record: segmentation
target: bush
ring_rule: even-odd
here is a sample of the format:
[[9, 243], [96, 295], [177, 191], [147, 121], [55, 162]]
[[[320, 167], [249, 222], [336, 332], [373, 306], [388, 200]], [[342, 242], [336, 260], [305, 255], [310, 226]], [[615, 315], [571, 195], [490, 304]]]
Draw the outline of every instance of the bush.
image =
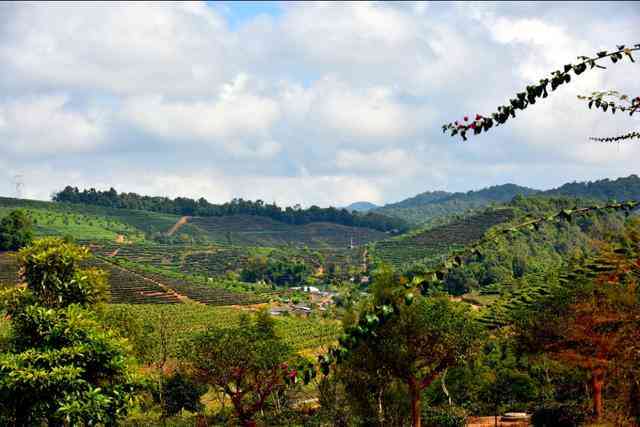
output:
[[462, 427], [466, 426], [467, 420], [466, 412], [461, 408], [454, 406], [443, 406], [445, 407], [429, 408], [425, 408], [422, 412], [423, 423], [425, 427]]
[[207, 387], [196, 383], [178, 372], [166, 380], [164, 387], [164, 410], [167, 415], [172, 416], [178, 414], [183, 408], [192, 412], [198, 412], [203, 408], [199, 398], [207, 391]]
[[553, 402], [544, 404], [536, 409], [533, 414], [531, 419], [532, 423], [535, 427], [576, 427], [582, 425], [585, 419], [585, 410], [581, 405], [576, 402], [564, 402], [562, 403]]

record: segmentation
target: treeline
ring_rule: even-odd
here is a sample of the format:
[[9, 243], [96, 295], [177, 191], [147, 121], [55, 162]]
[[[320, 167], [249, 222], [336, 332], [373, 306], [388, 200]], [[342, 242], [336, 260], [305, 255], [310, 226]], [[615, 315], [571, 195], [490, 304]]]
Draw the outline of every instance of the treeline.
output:
[[261, 200], [252, 201], [239, 198], [223, 204], [215, 204], [208, 202], [204, 197], [197, 200], [181, 197], [175, 198], [143, 196], [133, 193], [119, 193], [113, 188], [107, 191], [101, 191], [93, 188], [81, 191], [76, 187], [68, 186], [53, 196], [53, 202], [78, 203], [116, 208], [142, 210], [180, 215], [214, 217], [219, 217], [238, 214], [262, 216], [290, 224], [299, 225], [317, 222], [329, 222], [347, 226], [362, 227], [393, 233], [400, 233], [409, 229], [408, 225], [404, 220], [375, 213], [352, 213], [345, 209], [338, 209], [333, 207], [323, 208], [314, 205], [306, 209], [287, 207], [283, 209], [275, 204], [266, 203]]

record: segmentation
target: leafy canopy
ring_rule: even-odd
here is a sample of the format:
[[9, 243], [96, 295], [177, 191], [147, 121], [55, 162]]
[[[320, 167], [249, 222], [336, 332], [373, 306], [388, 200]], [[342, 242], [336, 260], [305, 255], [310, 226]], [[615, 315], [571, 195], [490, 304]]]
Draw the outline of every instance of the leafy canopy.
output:
[[0, 251], [15, 251], [31, 243], [33, 237], [32, 222], [23, 210], [16, 210], [11, 212], [8, 216], [0, 220]]

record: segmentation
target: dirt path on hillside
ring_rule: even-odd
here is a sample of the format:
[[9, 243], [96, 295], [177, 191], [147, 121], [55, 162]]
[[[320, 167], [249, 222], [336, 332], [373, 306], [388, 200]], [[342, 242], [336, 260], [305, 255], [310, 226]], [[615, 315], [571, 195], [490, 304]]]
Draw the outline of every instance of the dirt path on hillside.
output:
[[167, 236], [171, 236], [180, 228], [188, 222], [188, 220], [192, 217], [188, 216], [183, 216], [168, 230], [166, 234]]

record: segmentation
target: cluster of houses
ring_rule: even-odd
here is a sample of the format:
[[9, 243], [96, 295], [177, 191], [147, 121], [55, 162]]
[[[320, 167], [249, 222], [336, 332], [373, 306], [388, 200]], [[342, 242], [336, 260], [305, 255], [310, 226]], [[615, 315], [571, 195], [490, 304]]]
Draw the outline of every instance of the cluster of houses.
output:
[[270, 309], [270, 314], [273, 316], [278, 316], [292, 314], [308, 316], [316, 310], [320, 312], [325, 312], [334, 303], [333, 299], [337, 294], [336, 292], [326, 291], [322, 291], [318, 288], [313, 286], [292, 287], [290, 290], [304, 292], [308, 294], [310, 302], [295, 304], [291, 302], [285, 305], [275, 306]]

